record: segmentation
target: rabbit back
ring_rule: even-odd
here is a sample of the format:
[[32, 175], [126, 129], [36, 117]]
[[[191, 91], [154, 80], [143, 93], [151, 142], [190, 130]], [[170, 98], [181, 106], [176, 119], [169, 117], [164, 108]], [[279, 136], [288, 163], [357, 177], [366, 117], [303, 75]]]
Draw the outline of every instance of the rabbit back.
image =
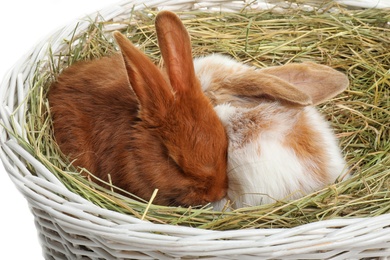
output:
[[[329, 126], [315, 108], [311, 107], [296, 110], [284, 107], [274, 102], [266, 102], [253, 109], [234, 108], [226, 104], [216, 106], [215, 108], [221, 119], [229, 119], [224, 121], [230, 141], [228, 153], [228, 166], [229, 186], [227, 198], [232, 202], [234, 208], [271, 203], [280, 200], [295, 199], [321, 188], [328, 184], [333, 183], [340, 174], [344, 171], [346, 166], [333, 133]], [[230, 117], [226, 114], [230, 109]]]
[[130, 88], [120, 55], [115, 55], [97, 60], [86, 62], [79, 62], [65, 70], [52, 85], [48, 96], [50, 103], [56, 140], [63, 153], [68, 155], [72, 158], [78, 158], [74, 162], [74, 166], [83, 166], [91, 172], [105, 171], [108, 173], [113, 171], [113, 165], [109, 166], [113, 159], [106, 157], [119, 151], [118, 143], [125, 146], [131, 134], [131, 124], [136, 119], [137, 105], [135, 97]]
[[223, 55], [214, 54], [195, 59], [196, 72], [202, 85], [203, 90], [213, 103], [217, 112], [227, 131], [229, 139], [228, 164], [229, 187], [227, 198], [213, 204], [216, 209], [221, 209], [229, 199], [233, 204], [233, 208], [271, 203], [280, 200], [295, 199], [334, 182], [347, 168], [335, 136], [328, 123], [314, 106], [342, 92], [348, 86], [348, 78], [343, 74], [326, 66], [312, 63], [291, 64], [263, 69], [259, 69], [243, 64]]

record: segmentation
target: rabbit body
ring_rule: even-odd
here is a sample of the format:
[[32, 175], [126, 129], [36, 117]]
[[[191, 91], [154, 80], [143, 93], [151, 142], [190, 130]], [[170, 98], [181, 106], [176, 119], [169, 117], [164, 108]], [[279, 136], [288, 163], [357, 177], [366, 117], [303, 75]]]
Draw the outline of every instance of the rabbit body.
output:
[[157, 14], [156, 25], [160, 48], [166, 65], [166, 73], [160, 70], [122, 35], [118, 33], [114, 34], [122, 53], [96, 60], [79, 62], [64, 70], [50, 88], [48, 96], [53, 119], [54, 135], [62, 152], [69, 156], [75, 166], [86, 168], [93, 175], [145, 200], [149, 200], [154, 190], [158, 189], [157, 195], [153, 202], [157, 204], [177, 206], [202, 205], [225, 197], [227, 186], [226, 167], [227, 139], [225, 131], [210, 102], [204, 95], [194, 73], [189, 36], [179, 19], [172, 13], [166, 11]]
[[228, 176], [229, 180], [228, 197], [234, 204], [236, 208], [254, 205], [266, 204], [285, 199], [295, 199], [322, 188], [326, 185], [334, 182], [345, 169], [345, 162], [342, 157], [333, 133], [322, 117], [314, 107], [306, 107], [302, 110], [296, 110], [289, 108], [284, 109], [278, 103], [266, 102], [253, 109], [235, 108], [227, 104], [222, 104], [215, 107], [216, 111], [225, 124], [230, 141], [228, 153]]
[[[229, 183], [227, 195], [223, 200], [213, 203], [214, 209], [222, 209], [229, 200], [234, 208], [238, 208], [270, 203], [280, 200], [294, 199], [319, 189], [335, 181], [346, 169], [346, 165], [333, 132], [324, 118], [311, 103], [320, 103], [325, 97], [316, 96], [313, 91], [308, 95], [299, 93], [301, 87], [295, 83], [313, 75], [305, 66], [288, 68], [286, 77], [286, 71], [279, 72], [280, 68], [258, 70], [221, 55], [212, 55], [195, 59], [194, 63], [196, 72], [201, 82], [203, 90], [212, 101], [219, 117], [226, 129], [229, 138], [228, 159], [228, 175]], [[331, 83], [322, 81], [325, 84], [341, 84], [343, 89], [349, 83], [342, 74], [317, 65], [309, 64], [317, 69], [316, 74], [324, 70], [337, 76]], [[299, 95], [291, 92], [281, 93], [285, 90], [275, 84], [280, 81], [280, 85], [288, 89], [292, 85], [296, 88]], [[284, 85], [280, 78], [285, 78], [294, 84]], [[335, 88], [334, 93], [325, 95], [331, 96], [342, 90]], [[332, 76], [323, 74], [324, 78]], [[314, 79], [316, 83], [322, 79]], [[296, 74], [300, 75], [301, 79], [297, 78]]]

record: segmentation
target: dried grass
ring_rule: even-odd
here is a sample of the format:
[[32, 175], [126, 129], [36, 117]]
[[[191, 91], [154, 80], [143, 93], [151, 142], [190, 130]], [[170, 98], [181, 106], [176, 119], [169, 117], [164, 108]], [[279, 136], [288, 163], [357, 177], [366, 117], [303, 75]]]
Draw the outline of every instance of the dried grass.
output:
[[287, 228], [315, 221], [341, 217], [370, 217], [390, 212], [390, 27], [390, 13], [386, 10], [348, 10], [339, 8], [336, 12], [302, 11], [296, 10], [279, 13], [269, 10], [253, 13], [181, 13], [183, 21], [193, 39], [194, 56], [215, 52], [228, 54], [243, 62], [259, 67], [264, 67], [292, 62], [313, 61], [330, 66], [348, 74], [351, 84], [347, 91], [320, 107], [334, 127], [354, 177], [344, 182], [335, 184], [296, 201], [282, 201], [272, 204], [240, 209], [233, 212], [215, 212], [206, 207], [200, 208], [163, 207], [134, 200], [132, 196], [125, 197], [104, 189], [80, 176], [60, 152], [52, 137], [51, 119], [46, 96], [50, 83], [62, 69], [79, 60], [96, 58], [116, 51], [108, 28], [122, 26], [125, 34], [157, 63], [161, 63], [153, 22], [154, 14], [143, 12], [132, 13], [131, 20], [119, 22], [108, 21], [100, 23], [92, 22], [88, 31], [69, 42], [69, 52], [51, 54], [50, 69], [38, 70], [33, 80], [28, 102], [26, 133], [28, 142], [18, 135], [19, 142], [32, 154], [44, 164], [73, 192], [102, 207], [157, 223], [173, 224], [220, 230], [247, 228]]

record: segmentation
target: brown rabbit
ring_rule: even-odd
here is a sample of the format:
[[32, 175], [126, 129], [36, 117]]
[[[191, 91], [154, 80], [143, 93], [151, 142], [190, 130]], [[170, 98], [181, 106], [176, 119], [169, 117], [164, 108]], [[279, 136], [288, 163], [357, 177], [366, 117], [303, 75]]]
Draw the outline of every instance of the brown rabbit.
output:
[[55, 138], [62, 152], [70, 156], [76, 166], [84, 167], [93, 174], [107, 182], [109, 174], [113, 184], [146, 200], [150, 198], [155, 189], [159, 189], [154, 204], [178, 206], [201, 205], [222, 199], [226, 195], [227, 185], [226, 167], [227, 163], [227, 137], [223, 126], [209, 101], [203, 93], [199, 82], [195, 75], [192, 58], [190, 38], [184, 26], [176, 15], [165, 10], [157, 15], [155, 24], [160, 48], [165, 65], [165, 72], [160, 71], [153, 63], [126, 38], [117, 31], [114, 36], [121, 50], [119, 54], [97, 60], [77, 63], [64, 71], [52, 85], [48, 96], [52, 112]]

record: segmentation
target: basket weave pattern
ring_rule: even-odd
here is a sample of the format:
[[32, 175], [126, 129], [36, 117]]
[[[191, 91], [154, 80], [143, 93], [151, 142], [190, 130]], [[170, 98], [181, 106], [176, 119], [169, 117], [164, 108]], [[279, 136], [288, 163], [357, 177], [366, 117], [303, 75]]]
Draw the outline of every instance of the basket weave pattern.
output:
[[[0, 107], [1, 123], [6, 127], [0, 129], [0, 156], [8, 173], [18, 189], [25, 196], [34, 215], [45, 259], [135, 259], [207, 258], [230, 259], [257, 259], [272, 258], [295, 259], [314, 259], [385, 258], [390, 256], [390, 214], [385, 214], [378, 217], [330, 220], [308, 224], [289, 229], [259, 229], [224, 231], [213, 231], [180, 226], [154, 224], [126, 215], [100, 208], [70, 191], [12, 137], [5, 130], [15, 123], [22, 136], [22, 128], [26, 120], [21, 108], [14, 114], [15, 109], [23, 105], [30, 87], [29, 83], [36, 70], [37, 62], [47, 60], [47, 50], [49, 45], [54, 53], [62, 53], [68, 46], [62, 39], [69, 39], [88, 29], [89, 23], [85, 18], [55, 32], [39, 44], [20, 60], [6, 77], [0, 88]], [[177, 11], [197, 10], [238, 12], [244, 8], [266, 8], [271, 6], [264, 3], [249, 4], [244, 1], [227, 1], [223, 0], [205, 1], [195, 1], [127, 0], [99, 12], [99, 19], [118, 21], [127, 18], [130, 11], [157, 7]], [[35, 170], [36, 174], [30, 173], [25, 165], [27, 161]], [[119, 28], [107, 27], [107, 32]], [[96, 13], [90, 17], [95, 21]], [[73, 35], [77, 23], [77, 33]]]

